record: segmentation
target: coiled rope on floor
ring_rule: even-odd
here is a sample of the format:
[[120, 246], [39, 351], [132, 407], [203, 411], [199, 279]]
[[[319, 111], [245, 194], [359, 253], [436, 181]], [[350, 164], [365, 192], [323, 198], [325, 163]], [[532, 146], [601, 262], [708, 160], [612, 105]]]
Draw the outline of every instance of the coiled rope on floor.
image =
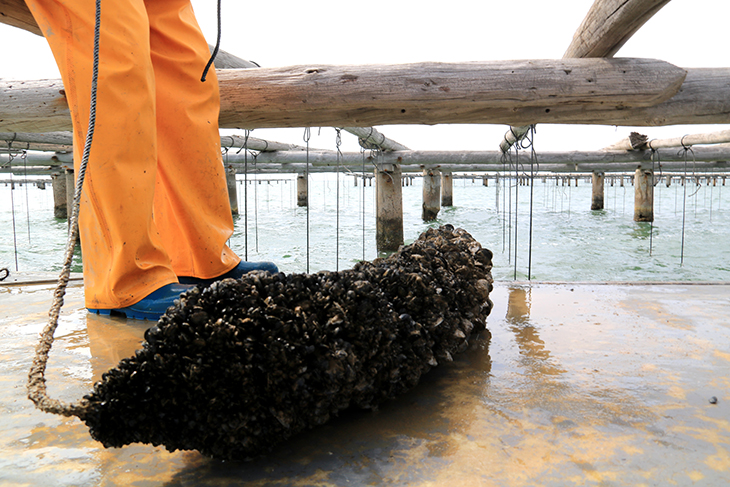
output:
[[95, 23], [93, 57], [92, 86], [91, 90], [89, 123], [85, 143], [82, 160], [79, 166], [74, 193], [69, 233], [65, 251], [64, 264], [54, 294], [54, 299], [49, 314], [49, 321], [42, 333], [28, 377], [28, 397], [41, 411], [66, 416], [74, 416], [84, 419], [89, 408], [88, 403], [84, 398], [72, 404], [48, 397], [45, 376], [48, 356], [54, 340], [54, 333], [57, 328], [61, 308], [64, 302], [65, 291], [70, 277], [70, 271], [73, 258], [74, 249], [79, 233], [78, 218], [81, 194], [89, 158], [95, 127], [99, 56], [101, 5], [101, 0], [95, 0]]

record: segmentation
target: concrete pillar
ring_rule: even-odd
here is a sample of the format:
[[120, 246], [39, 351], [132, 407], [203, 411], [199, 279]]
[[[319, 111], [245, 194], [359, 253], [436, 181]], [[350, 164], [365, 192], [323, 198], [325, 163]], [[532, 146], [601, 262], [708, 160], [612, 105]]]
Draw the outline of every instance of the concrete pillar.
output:
[[237, 192], [236, 175], [236, 171], [235, 167], [229, 166], [226, 169], [226, 177], [227, 187], [231, 211], [233, 215], [238, 215], [239, 213]]
[[635, 200], [634, 221], [641, 222], [653, 222], [654, 218], [653, 211], [653, 170], [636, 169], [634, 181], [635, 193]]
[[66, 197], [67, 199], [66, 190], [66, 176], [62, 173], [55, 173], [51, 175], [52, 179], [52, 184], [54, 204], [54, 218], [64, 219], [68, 218]]
[[400, 183], [402, 173], [399, 165], [384, 164], [375, 169], [376, 199], [376, 248], [380, 252], [396, 251], [403, 243], [403, 218], [402, 189]]
[[423, 197], [422, 210], [422, 219], [425, 221], [431, 221], [436, 219], [441, 207], [441, 172], [437, 169], [423, 169], [423, 186], [422, 193]]
[[297, 173], [297, 203], [299, 207], [304, 207], [308, 206], [308, 182], [307, 175], [303, 173]]
[[592, 174], [592, 189], [591, 210], [604, 210], [604, 172], [595, 172], [595, 170]]
[[442, 173], [441, 182], [441, 205], [444, 207], [448, 207], [453, 206], [453, 178], [451, 172]]

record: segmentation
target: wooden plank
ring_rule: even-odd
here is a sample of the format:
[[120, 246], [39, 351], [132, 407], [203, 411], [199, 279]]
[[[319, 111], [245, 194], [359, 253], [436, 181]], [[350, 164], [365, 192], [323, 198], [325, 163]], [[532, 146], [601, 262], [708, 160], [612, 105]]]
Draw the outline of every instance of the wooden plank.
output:
[[24, 0], [0, 0], [0, 22], [9, 25], [23, 29], [38, 35], [42, 35], [41, 31], [26, 4]]

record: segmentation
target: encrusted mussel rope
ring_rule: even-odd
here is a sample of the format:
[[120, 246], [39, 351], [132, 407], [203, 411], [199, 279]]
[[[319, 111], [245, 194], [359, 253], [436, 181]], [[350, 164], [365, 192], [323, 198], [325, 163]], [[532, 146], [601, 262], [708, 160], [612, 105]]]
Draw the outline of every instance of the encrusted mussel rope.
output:
[[29, 374], [28, 383], [28, 397], [41, 410], [45, 412], [65, 416], [75, 416], [83, 420], [89, 409], [89, 403], [85, 398], [73, 403], [68, 403], [49, 397], [47, 393], [45, 374], [48, 358], [54, 339], [55, 330], [57, 329], [60, 310], [63, 305], [66, 288], [69, 280], [74, 248], [79, 235], [78, 218], [81, 194], [94, 133], [96, 116], [96, 102], [98, 75], [101, 7], [101, 0], [96, 0], [95, 29], [93, 55], [93, 67], [89, 122], [82, 160], [80, 164], [75, 185], [69, 234], [66, 246], [64, 262], [63, 266], [54, 295], [54, 299], [49, 314], [49, 321], [42, 333]]

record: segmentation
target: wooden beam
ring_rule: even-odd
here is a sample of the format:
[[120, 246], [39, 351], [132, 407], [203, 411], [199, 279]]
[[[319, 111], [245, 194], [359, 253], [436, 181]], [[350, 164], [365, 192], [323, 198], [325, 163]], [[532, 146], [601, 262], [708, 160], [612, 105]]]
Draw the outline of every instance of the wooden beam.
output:
[[425, 63], [401, 65], [330, 66], [309, 66], [221, 71], [219, 78], [221, 86], [221, 127], [364, 126], [415, 123], [483, 123], [497, 113], [499, 118], [508, 117], [520, 107], [530, 112], [547, 110], [548, 119], [552, 110], [560, 107], [581, 110], [636, 107], [650, 107], [670, 98], [678, 91], [687, 72], [662, 61], [631, 59], [595, 60], [535, 60], [462, 63]]
[[670, 0], [596, 0], [574, 35], [573, 39], [563, 57], [568, 58], [602, 58], [614, 56], [630, 37]]
[[41, 31], [26, 4], [24, 0], [0, 0], [0, 22], [9, 25], [23, 29], [38, 35], [42, 35]]
[[[58, 132], [38, 133], [6, 132], [0, 133], [0, 141], [11, 144], [14, 149], [21, 149], [57, 152], [72, 152], [73, 136], [71, 131]], [[305, 147], [292, 144], [269, 141], [253, 137], [247, 138], [236, 135], [226, 135], [220, 137], [221, 147], [226, 148], [242, 148], [246, 146], [249, 150], [265, 152], [291, 150], [305, 150]], [[4, 149], [0, 144], [0, 150]]]
[[[730, 121], [730, 70], [684, 70], [663, 61], [640, 59], [579, 59], [575, 60], [534, 60], [461, 63], [425, 63], [401, 65], [330, 66], [218, 70], [221, 93], [220, 128], [269, 128], [315, 126], [351, 127], [393, 124], [502, 123], [521, 125], [527, 120], [539, 122], [635, 125], [685, 123], [718, 123]], [[70, 119], [62, 83], [58, 80], [0, 81], [0, 130], [7, 132], [48, 132], [70, 129]], [[671, 102], [679, 97], [685, 103], [678, 108]], [[653, 111], [668, 104], [659, 117]]]
[[[489, 166], [501, 171], [504, 165], [501, 151], [398, 151], [396, 152], [385, 152], [378, 156], [378, 161], [387, 164], [416, 165]], [[576, 165], [581, 164], [602, 164], [606, 166], [619, 163], [635, 164], [651, 164], [651, 151], [625, 151], [571, 151], [565, 152], [543, 151], [537, 152], [537, 159], [541, 169], [546, 164]], [[309, 155], [302, 151], [285, 151], [263, 152], [257, 156], [257, 164], [303, 164], [308, 160], [312, 167], [323, 166], [333, 170], [338, 164], [338, 154], [334, 151], [310, 150]], [[23, 162], [19, 157], [3, 164], [11, 168], [25, 165], [32, 166], [48, 166], [71, 165], [73, 158], [71, 154], [54, 154], [29, 152]], [[711, 146], [693, 148], [693, 155], [689, 155], [690, 165], [693, 157], [697, 162], [730, 161], [730, 144], [718, 144]], [[340, 165], [355, 168], [362, 165], [362, 154], [358, 152], [343, 152], [339, 158]], [[684, 162], [684, 153], [673, 150], [659, 150], [663, 167], [668, 162]], [[244, 163], [244, 154], [229, 153], [227, 164]], [[373, 159], [368, 156], [365, 161], [368, 167], [373, 168]]]
[[655, 139], [649, 140], [637, 146], [631, 142], [630, 138], [623, 139], [617, 143], [607, 147], [603, 150], [639, 150], [686, 147], [697, 145], [708, 145], [730, 143], [730, 130], [725, 130], [716, 132], [697, 134], [690, 134], [678, 137], [663, 139]]
[[[611, 58], [639, 28], [670, 0], [596, 0], [576, 32], [571, 43], [562, 58]], [[502, 152], [507, 152], [514, 143], [526, 134], [529, 128], [524, 126], [512, 127], [505, 135], [499, 147]]]
[[386, 137], [373, 127], [344, 127], [341, 129], [358, 137], [360, 146], [366, 149], [371, 149], [375, 148], [388, 151], [410, 150], [407, 147], [393, 140]]

